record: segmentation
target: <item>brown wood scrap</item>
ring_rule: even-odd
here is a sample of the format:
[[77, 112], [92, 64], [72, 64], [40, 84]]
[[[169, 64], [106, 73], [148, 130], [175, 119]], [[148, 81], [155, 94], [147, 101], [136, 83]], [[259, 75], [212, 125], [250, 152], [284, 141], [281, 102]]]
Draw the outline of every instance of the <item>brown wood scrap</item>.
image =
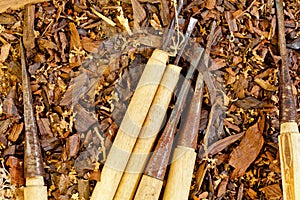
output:
[[10, 50], [11, 46], [12, 45], [8, 43], [3, 45], [2, 44], [0, 56], [0, 61], [1, 63], [5, 62], [9, 55]]
[[139, 2], [138, 0], [131, 0], [132, 6], [133, 11], [134, 23], [135, 28], [139, 28], [140, 27], [140, 23], [146, 18], [146, 13], [143, 7]]
[[13, 142], [16, 142], [18, 139], [23, 129], [24, 123], [20, 123], [20, 124], [15, 123], [12, 128], [10, 132], [9, 133], [8, 139]]
[[35, 11], [35, 5], [26, 5], [25, 7], [24, 20], [23, 39], [23, 43], [25, 48], [28, 53], [31, 53], [31, 50], [34, 49], [35, 45], [35, 36], [34, 29]]
[[24, 185], [25, 180], [23, 174], [23, 169], [24, 171], [23, 164], [22, 160], [19, 159], [13, 156], [9, 156], [6, 162], [6, 165], [9, 166], [9, 171], [12, 179], [11, 183], [20, 186], [20, 185]]
[[75, 134], [67, 138], [66, 145], [66, 149], [68, 158], [71, 158], [77, 155], [79, 151], [80, 147], [80, 136], [79, 134]]
[[227, 175], [220, 183], [218, 187], [217, 197], [221, 197], [222, 196], [226, 193], [227, 189], [227, 185], [229, 180], [229, 178]]
[[79, 179], [78, 182], [78, 187], [79, 199], [89, 199], [90, 193], [89, 189], [90, 185], [89, 184], [89, 180]]
[[18, 118], [19, 116], [17, 108], [15, 104], [16, 87], [14, 85], [9, 91], [8, 95], [6, 97], [3, 102], [3, 112], [7, 115], [11, 117]]
[[262, 134], [264, 130], [264, 123], [265, 123], [264, 119], [260, 119], [259, 121], [252, 126], [248, 128], [246, 132], [244, 137], [238, 147], [235, 148], [230, 155], [229, 164], [235, 168], [231, 176], [233, 178], [239, 177], [243, 175], [251, 163], [255, 160], [259, 153], [263, 145], [264, 141]]
[[262, 191], [265, 193], [266, 198], [271, 200], [272, 199], [281, 199], [282, 197], [282, 192], [281, 188], [279, 184], [272, 184], [274, 185], [270, 185], [262, 188], [259, 190]]
[[210, 146], [208, 147], [207, 152], [209, 154], [213, 155], [221, 151], [227, 147], [231, 144], [238, 140], [243, 136], [244, 136], [244, 135], [243, 131], [242, 133], [239, 133], [228, 137], [220, 140], [216, 142]]
[[169, 24], [170, 22], [170, 16], [168, 2], [167, 0], [160, 0], [161, 7], [160, 11], [160, 15], [162, 22], [163, 25], [165, 26]]

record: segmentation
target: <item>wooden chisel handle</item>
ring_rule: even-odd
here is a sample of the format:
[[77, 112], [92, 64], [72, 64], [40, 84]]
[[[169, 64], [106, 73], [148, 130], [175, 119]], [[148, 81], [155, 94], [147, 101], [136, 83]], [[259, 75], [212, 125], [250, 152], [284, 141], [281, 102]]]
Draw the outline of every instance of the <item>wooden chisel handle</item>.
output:
[[171, 164], [169, 173], [167, 181], [167, 185], [164, 192], [163, 200], [187, 200], [189, 195], [191, 182], [195, 163], [197, 154], [193, 148], [178, 146], [180, 147], [176, 147], [173, 153], [172, 164]]
[[287, 122], [281, 124], [281, 127], [279, 139], [279, 147], [281, 167], [282, 179], [283, 192], [284, 200], [300, 200], [300, 136], [297, 124], [296, 122]]
[[158, 200], [160, 195], [161, 190], [163, 185], [163, 181], [146, 175], [143, 175], [137, 191], [135, 196], [134, 200]]
[[178, 131], [180, 135], [178, 141], [177, 146], [174, 151], [171, 164], [163, 199], [166, 200], [172, 199], [173, 200], [186, 200], [188, 199], [192, 176], [195, 163], [196, 157], [195, 149], [197, 145], [197, 141], [199, 126], [201, 115], [202, 97], [203, 79], [201, 74], [199, 74], [195, 91], [192, 99], [190, 105], [187, 116], [184, 120], [182, 128]]

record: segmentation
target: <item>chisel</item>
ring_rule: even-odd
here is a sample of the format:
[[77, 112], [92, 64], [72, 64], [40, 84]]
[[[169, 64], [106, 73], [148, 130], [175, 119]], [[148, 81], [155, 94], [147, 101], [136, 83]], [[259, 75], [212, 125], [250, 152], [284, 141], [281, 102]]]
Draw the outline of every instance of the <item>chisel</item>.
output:
[[279, 46], [281, 57], [281, 64], [279, 67], [279, 96], [280, 102], [279, 106], [280, 118], [280, 127], [279, 146], [281, 169], [282, 178], [283, 196], [285, 200], [300, 200], [300, 136], [298, 126], [297, 111], [294, 96], [293, 97], [291, 78], [289, 74], [289, 70], [288, 66], [285, 34], [283, 4], [282, 0], [275, 0], [276, 8], [277, 12], [278, 30], [278, 36]]
[[198, 67], [199, 71], [197, 79], [195, 85], [193, 96], [189, 104], [189, 107], [186, 116], [183, 120], [183, 124], [179, 130], [179, 138], [177, 142], [177, 146], [174, 150], [171, 164], [166, 186], [164, 193], [163, 199], [166, 200], [172, 199], [173, 200], [187, 200], [189, 196], [190, 187], [195, 163], [196, 159], [196, 154], [195, 150], [197, 146], [197, 142], [199, 127], [201, 116], [201, 112], [203, 93], [203, 87], [204, 83], [203, 78], [203, 69], [208, 67], [209, 56], [215, 28], [216, 23], [214, 21], [211, 26], [204, 55], [200, 62]]
[[35, 199], [43, 200], [47, 200], [47, 188], [44, 184], [44, 179], [43, 175], [45, 174], [44, 170], [41, 150], [36, 123], [34, 116], [32, 104], [32, 96], [30, 82], [28, 74], [26, 67], [26, 62], [24, 48], [22, 42], [20, 42], [21, 63], [22, 67], [22, 78], [23, 96], [24, 112], [25, 134], [24, 157], [24, 175], [26, 182], [26, 186], [24, 189], [24, 200], [37, 200]]

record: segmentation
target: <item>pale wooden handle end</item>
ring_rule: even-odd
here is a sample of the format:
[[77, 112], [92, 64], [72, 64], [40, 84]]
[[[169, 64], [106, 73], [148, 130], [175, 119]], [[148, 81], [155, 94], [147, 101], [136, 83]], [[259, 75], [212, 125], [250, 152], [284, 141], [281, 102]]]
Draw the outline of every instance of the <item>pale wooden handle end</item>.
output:
[[[291, 123], [289, 121], [290, 126], [281, 126], [281, 133], [279, 137], [279, 146], [281, 166], [283, 192], [284, 200], [300, 200], [300, 135], [298, 129], [297, 124]], [[288, 132], [289, 129], [292, 132]]]
[[165, 200], [187, 200], [189, 195], [191, 183], [196, 157], [197, 154], [195, 153], [194, 149], [190, 148], [181, 147], [177, 147], [174, 151], [171, 165], [163, 198]]
[[26, 178], [26, 186], [24, 189], [24, 200], [47, 200], [48, 198], [47, 192], [47, 188], [48, 187], [44, 186], [44, 181], [42, 176], [38, 176], [36, 177]]
[[142, 178], [135, 196], [134, 200], [158, 200], [160, 195], [161, 190], [163, 183], [163, 181], [154, 178], [146, 175], [145, 174]]

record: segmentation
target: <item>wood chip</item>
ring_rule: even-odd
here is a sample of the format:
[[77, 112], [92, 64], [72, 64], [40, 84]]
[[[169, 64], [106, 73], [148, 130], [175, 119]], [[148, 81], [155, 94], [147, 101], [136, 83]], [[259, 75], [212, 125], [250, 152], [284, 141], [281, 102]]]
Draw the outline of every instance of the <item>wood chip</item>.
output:
[[277, 91], [278, 89], [279, 88], [273, 85], [268, 81], [264, 81], [263, 79], [254, 79], [255, 82], [264, 89], [270, 91]]
[[63, 62], [67, 62], [65, 51], [68, 46], [68, 44], [69, 44], [67, 39], [65, 33], [61, 32], [59, 32], [59, 37], [61, 44], [61, 49], [62, 55], [61, 53], [62, 61]]
[[253, 108], [257, 108], [264, 102], [257, 100], [259, 99], [250, 96], [248, 97], [247, 97], [243, 99], [239, 100], [235, 102], [235, 105], [245, 110], [247, 110]]
[[141, 23], [146, 17], [146, 13], [143, 7], [139, 2], [138, 0], [131, 0], [132, 5], [133, 13], [134, 24], [135, 28], [139, 28], [140, 21]]
[[216, 4], [216, 0], [208, 0], [210, 1], [206, 1], [205, 7], [210, 10], [214, 8], [215, 8]]
[[9, 134], [8, 139], [13, 142], [16, 142], [23, 129], [24, 123], [20, 123], [20, 124], [15, 123], [11, 130]]
[[226, 192], [227, 188], [226, 189], [229, 179], [228, 175], [226, 178], [225, 176], [225, 180], [224, 178], [219, 185], [217, 195], [217, 197], [221, 197]]
[[167, 26], [170, 22], [170, 16], [168, 2], [165, 0], [160, 0], [161, 6], [160, 12], [160, 16], [162, 20], [162, 24], [165, 26]]
[[240, 128], [238, 126], [231, 123], [225, 119], [224, 118], [224, 123], [225, 127], [228, 127], [226, 128], [231, 129], [237, 132], [240, 132]]
[[67, 155], [69, 159], [75, 156], [76, 156], [79, 151], [80, 147], [80, 135], [77, 133], [67, 138], [66, 145], [66, 147]]
[[229, 27], [230, 33], [232, 34], [237, 31], [238, 31], [238, 28], [236, 23], [236, 19], [234, 18], [233, 17], [231, 13], [232, 12], [227, 11], [226, 13], [225, 11], [225, 17]]
[[76, 113], [75, 120], [75, 127], [77, 131], [82, 133], [85, 132], [91, 128], [91, 126], [98, 122], [98, 121], [95, 116], [94, 116], [92, 112], [89, 112], [84, 109], [81, 105], [77, 104], [74, 108], [74, 112]]
[[[71, 181], [70, 176], [63, 174], [59, 177], [59, 182], [58, 186], [61, 194], [66, 194], [67, 192], [68, 187], [70, 187], [73, 183]], [[60, 197], [59, 199], [61, 199]], [[62, 199], [64, 199], [63, 197]]]
[[90, 180], [100, 181], [101, 179], [101, 174], [100, 170], [95, 170], [91, 172], [90, 175]]
[[71, 35], [70, 36], [71, 39], [70, 44], [70, 49], [73, 50], [81, 50], [82, 48], [82, 47], [79, 34], [76, 28], [76, 25], [72, 22], [70, 22], [69, 25]]
[[221, 69], [226, 66], [226, 62], [225, 59], [214, 59], [210, 67], [209, 66], [209, 71], [212, 71]]
[[48, 118], [41, 118], [37, 120], [37, 124], [39, 129], [40, 135], [41, 133], [40, 141], [42, 148], [46, 151], [52, 150], [53, 149], [57, 147], [60, 143], [60, 142], [57, 137], [54, 136], [50, 128], [50, 122]]
[[52, 137], [54, 136], [52, 132], [51, 131], [50, 126], [50, 122], [48, 118], [39, 118], [37, 121], [37, 123], [39, 130], [40, 133], [42, 138], [45, 137]]
[[82, 38], [81, 42], [84, 49], [85, 50], [90, 53], [98, 53], [98, 50], [100, 46], [101, 41], [96, 41], [90, 38], [86, 37], [82, 37]]
[[90, 195], [90, 189], [89, 180], [79, 179], [78, 181], [78, 185], [79, 199], [83, 199], [85, 200], [89, 199]]
[[19, 159], [13, 156], [9, 156], [9, 157], [6, 162], [6, 165], [10, 167], [9, 170], [12, 179], [11, 182], [13, 184], [15, 184], [19, 186], [24, 184], [25, 180], [24, 182], [23, 169], [23, 164], [22, 160]]
[[15, 98], [15, 92], [16, 88], [15, 86], [11, 88], [8, 94], [4, 100], [3, 103], [3, 112], [8, 116], [18, 118], [20, 117], [18, 113], [17, 107], [16, 106], [14, 102]]
[[260, 191], [263, 191], [266, 197], [266, 199], [271, 200], [278, 199], [282, 199], [282, 191], [280, 186], [279, 183], [271, 185], [261, 188]]
[[1, 134], [0, 135], [0, 147], [4, 148], [8, 147], [7, 146], [8, 141], [5, 135]]
[[263, 145], [264, 141], [264, 139], [262, 135], [264, 129], [263, 125], [259, 126], [259, 124], [264, 124], [260, 122], [261, 120], [260, 121], [256, 123], [247, 130], [245, 136], [242, 140], [238, 147], [236, 147], [230, 155], [229, 164], [235, 168], [232, 174], [231, 173], [231, 178], [241, 177], [245, 172], [251, 163], [255, 160], [261, 149]]
[[242, 183], [239, 187], [237, 196], [237, 200], [242, 200], [243, 199], [244, 187], [244, 183]]
[[132, 32], [129, 26], [129, 24], [128, 20], [124, 15], [124, 13], [122, 7], [118, 7], [119, 16], [118, 14], [117, 18], [118, 20], [122, 25], [125, 29], [129, 35], [132, 35]]
[[198, 187], [198, 191], [199, 191], [202, 185], [203, 181], [204, 178], [208, 168], [207, 166], [207, 162], [205, 161], [201, 163], [196, 173], [196, 182]]
[[[16, 18], [12, 15], [4, 13], [2, 14], [0, 14], [0, 24], [6, 25], [9, 24], [15, 24], [13, 23], [17, 22]], [[3, 34], [2, 32], [1, 34]]]
[[10, 44], [6, 43], [8, 44], [3, 44], [1, 48], [0, 59], [0, 63], [1, 63], [5, 62], [9, 55], [11, 44]]
[[0, 134], [4, 134], [8, 129], [11, 125], [12, 121], [9, 117], [8, 119], [0, 121]]
[[35, 6], [33, 5], [26, 5], [25, 8], [24, 19], [23, 38], [23, 43], [26, 50], [26, 53], [30, 55], [31, 54], [31, 50], [34, 49], [35, 45], [35, 38], [34, 29], [35, 11]]
[[42, 50], [51, 49], [57, 50], [57, 45], [53, 42], [51, 40], [45, 39], [39, 38], [41, 39], [38, 39], [39, 48]]

